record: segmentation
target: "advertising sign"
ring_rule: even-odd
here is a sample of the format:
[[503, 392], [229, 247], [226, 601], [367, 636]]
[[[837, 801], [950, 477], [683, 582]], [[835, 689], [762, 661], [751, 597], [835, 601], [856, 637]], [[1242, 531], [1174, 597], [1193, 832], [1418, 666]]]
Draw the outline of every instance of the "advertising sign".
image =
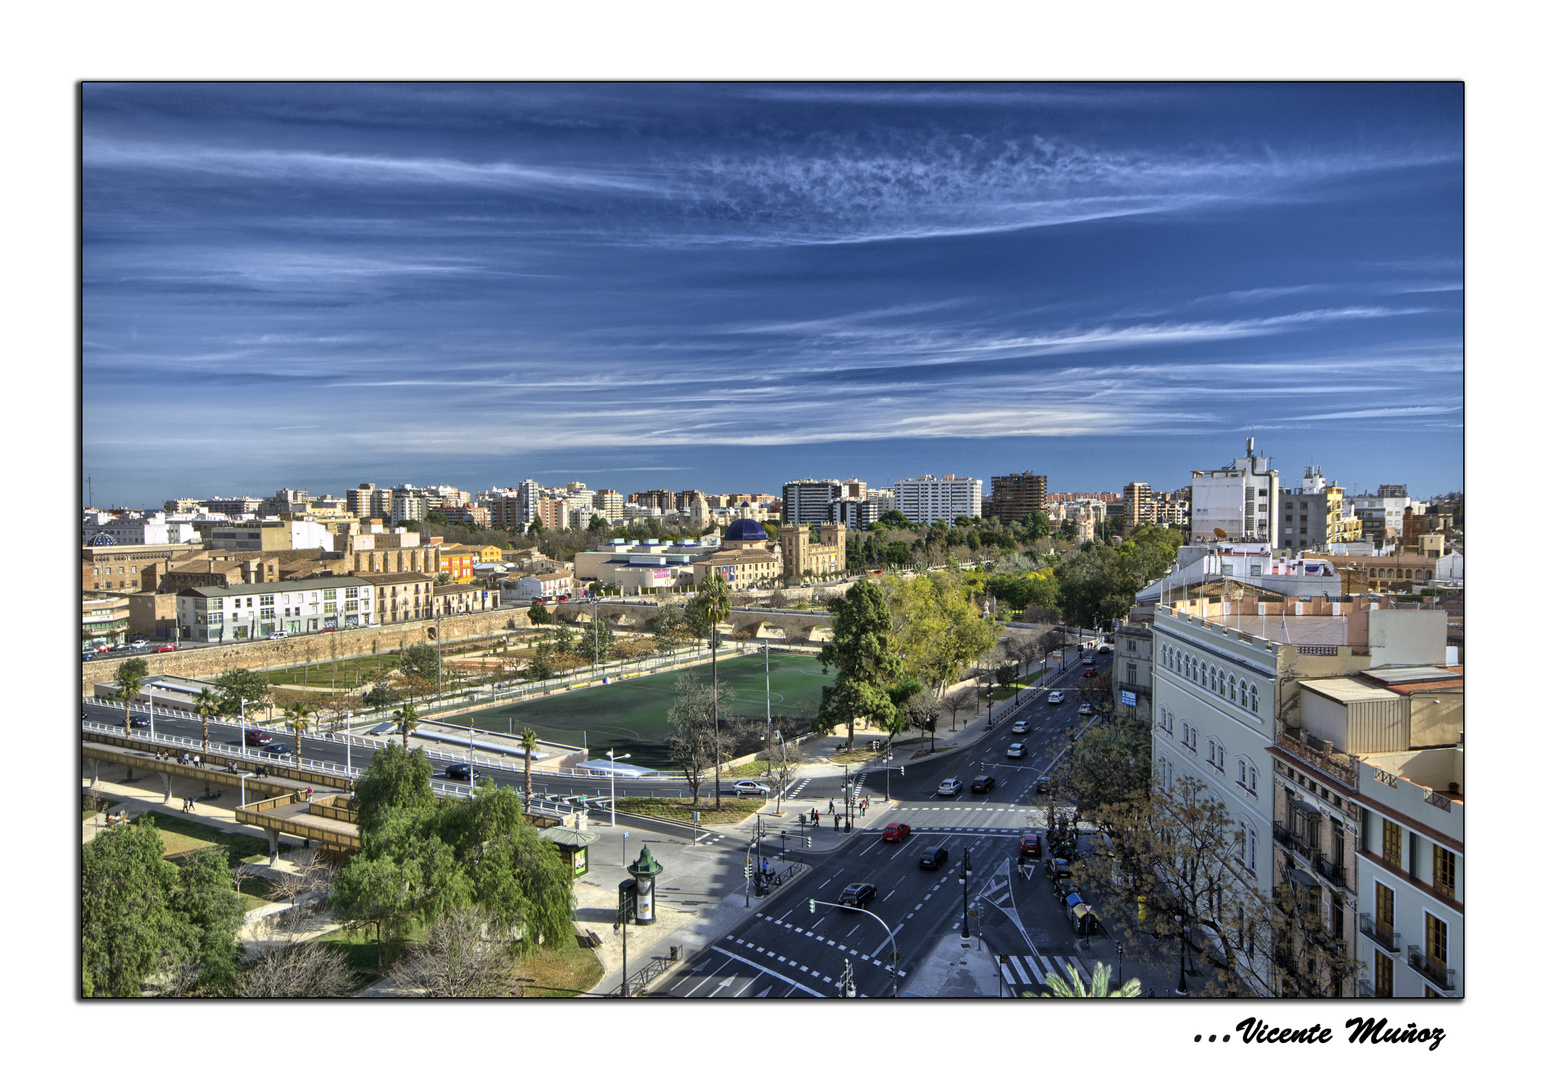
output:
[[1132, 707], [1136, 707], [1136, 694], [1132, 691], [1124, 690], [1120, 692], [1121, 702], [1124, 706]]

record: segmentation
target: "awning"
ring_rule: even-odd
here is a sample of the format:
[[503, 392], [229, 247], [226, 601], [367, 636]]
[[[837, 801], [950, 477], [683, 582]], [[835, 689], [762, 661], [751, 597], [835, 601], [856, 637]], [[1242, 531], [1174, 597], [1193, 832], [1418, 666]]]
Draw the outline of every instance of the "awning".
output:
[[1285, 869], [1285, 877], [1293, 884], [1301, 889], [1308, 890], [1319, 890], [1320, 882], [1311, 874], [1296, 867], [1290, 866]]
[[1323, 816], [1322, 810], [1314, 805], [1289, 795], [1288, 800], [1289, 806], [1294, 812], [1304, 817], [1319, 817]]

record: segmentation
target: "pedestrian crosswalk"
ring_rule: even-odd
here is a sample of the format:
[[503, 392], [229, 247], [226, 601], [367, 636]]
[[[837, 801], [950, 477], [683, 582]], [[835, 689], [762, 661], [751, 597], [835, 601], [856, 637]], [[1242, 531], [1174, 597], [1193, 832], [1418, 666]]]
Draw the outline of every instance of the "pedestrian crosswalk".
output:
[[1054, 973], [1067, 982], [1069, 978], [1068, 964], [1073, 964], [1082, 982], [1088, 987], [1093, 977], [1092, 966], [1081, 957], [1062, 954], [1043, 956], [1038, 953], [1023, 956], [1009, 955], [1000, 966], [1006, 983], [1014, 987], [1039, 993], [1046, 988], [1046, 977]]

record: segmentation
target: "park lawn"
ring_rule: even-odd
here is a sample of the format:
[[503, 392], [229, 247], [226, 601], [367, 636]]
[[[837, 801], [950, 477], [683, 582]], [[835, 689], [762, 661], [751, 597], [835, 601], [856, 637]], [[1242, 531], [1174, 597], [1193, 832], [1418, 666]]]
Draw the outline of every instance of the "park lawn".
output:
[[737, 765], [730, 768], [721, 770], [722, 774], [733, 778], [754, 778], [766, 776], [768, 772], [768, 763], [763, 761], [756, 761]]
[[592, 950], [580, 947], [574, 934], [568, 934], [554, 948], [544, 948], [516, 965], [517, 984], [526, 984], [520, 995], [526, 998], [570, 998], [586, 991], [602, 978], [604, 969]]
[[840, 764], [852, 764], [869, 761], [875, 757], [875, 752], [869, 750], [856, 738], [855, 748], [848, 750], [838, 750], [828, 755], [831, 761]]
[[691, 822], [691, 815], [694, 810], [700, 813], [699, 825], [733, 824], [765, 806], [765, 800], [758, 798], [721, 798], [722, 810], [713, 810], [713, 794], [705, 795], [696, 807], [688, 798], [635, 797], [617, 799], [617, 809], [624, 812]]
[[266, 860], [268, 856], [268, 840], [239, 833], [228, 833], [203, 824], [148, 812], [141, 818], [148, 816], [160, 833], [167, 856], [179, 855], [196, 848], [217, 845], [226, 847], [238, 861], [253, 861], [252, 856], [259, 855]]
[[[349, 966], [363, 986], [380, 978], [382, 974], [377, 967], [377, 948], [374, 928], [368, 926], [360, 929], [341, 928], [315, 939], [345, 952]], [[393, 943], [383, 937], [382, 952], [388, 965], [393, 962]]]

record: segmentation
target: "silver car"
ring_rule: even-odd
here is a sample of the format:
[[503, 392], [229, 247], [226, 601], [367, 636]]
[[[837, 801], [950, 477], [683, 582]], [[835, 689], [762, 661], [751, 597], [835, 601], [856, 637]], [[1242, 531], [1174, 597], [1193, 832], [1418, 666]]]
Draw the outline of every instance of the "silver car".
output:
[[963, 782], [959, 779], [951, 778], [943, 781], [937, 790], [937, 794], [944, 796], [952, 796], [960, 794], [963, 788]]
[[759, 795], [766, 796], [770, 794], [771, 790], [768, 786], [753, 780], [739, 780], [733, 786], [732, 791], [738, 795]]

